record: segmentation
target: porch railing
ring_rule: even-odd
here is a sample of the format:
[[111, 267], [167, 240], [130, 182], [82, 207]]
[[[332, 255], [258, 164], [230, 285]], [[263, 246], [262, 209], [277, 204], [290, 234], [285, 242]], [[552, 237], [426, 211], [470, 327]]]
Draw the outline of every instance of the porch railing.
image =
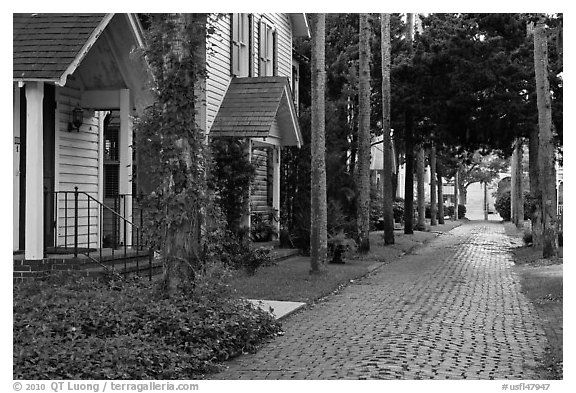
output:
[[[140, 273], [140, 258], [147, 256], [149, 264], [148, 269], [151, 278], [153, 252], [144, 241], [142, 229], [143, 219], [142, 209], [134, 208], [132, 195], [117, 195], [111, 198], [113, 208], [98, 200], [86, 192], [80, 191], [75, 187], [74, 191], [63, 191], [45, 192], [45, 200], [49, 197], [53, 198], [54, 213], [53, 230], [53, 245], [55, 249], [67, 251], [73, 254], [76, 259], [80, 253], [94, 262], [101, 264], [106, 259], [114, 260], [122, 258], [124, 263], [124, 272], [127, 271], [127, 258], [134, 258], [136, 265], [136, 273]], [[139, 211], [139, 219], [140, 225], [136, 225], [132, 220], [127, 219], [129, 212], [133, 217], [135, 211]], [[110, 223], [111, 234], [105, 233], [105, 219], [109, 219]], [[97, 232], [92, 231], [94, 226]], [[106, 238], [109, 234], [112, 238]]]

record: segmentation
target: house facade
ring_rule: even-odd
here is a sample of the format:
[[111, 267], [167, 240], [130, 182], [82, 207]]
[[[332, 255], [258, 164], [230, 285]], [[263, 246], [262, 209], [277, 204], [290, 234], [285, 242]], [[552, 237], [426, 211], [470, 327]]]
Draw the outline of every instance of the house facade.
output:
[[[149, 104], [147, 68], [134, 52], [142, 48], [144, 44], [141, 27], [134, 14], [14, 14], [13, 59], [13, 133], [14, 143], [13, 164], [13, 249], [24, 254], [25, 260], [41, 260], [46, 254], [46, 250], [76, 243], [89, 247], [100, 247], [104, 234], [104, 224], [114, 213], [101, 205], [107, 195], [124, 195], [125, 220], [132, 220], [132, 117]], [[130, 226], [116, 229], [123, 232], [120, 237], [130, 238]]]
[[305, 14], [266, 13], [211, 14], [207, 23], [215, 33], [208, 36], [206, 46], [206, 66], [207, 76], [204, 87], [203, 105], [199, 117], [203, 128], [211, 138], [224, 137], [247, 138], [250, 159], [257, 165], [256, 178], [251, 188], [250, 210], [245, 216], [245, 224], [249, 227], [251, 214], [258, 213], [264, 214], [271, 213], [276, 218], [275, 225], [279, 231], [280, 195], [280, 172], [281, 152], [282, 146], [301, 146], [302, 140], [297, 118], [298, 77], [299, 73], [298, 60], [293, 57], [292, 43], [293, 37], [309, 37], [309, 30]]
[[[135, 245], [138, 241], [137, 219], [134, 215], [136, 188], [133, 176], [137, 173], [134, 156], [132, 118], [140, 114], [150, 103], [151, 77], [139, 51], [145, 46], [142, 29], [136, 14], [13, 14], [13, 59], [13, 251], [26, 260], [43, 260], [48, 254], [68, 249], [73, 245], [86, 249]], [[211, 136], [248, 138], [253, 157], [262, 157], [258, 179], [252, 188], [252, 206], [254, 211], [279, 208], [279, 167], [282, 146], [301, 144], [293, 97], [294, 65], [292, 57], [292, 37], [309, 35], [305, 17], [301, 14], [220, 14], [208, 16], [208, 23], [214, 24], [215, 32], [206, 40], [205, 57], [207, 72], [200, 94], [202, 103], [197, 117], [201, 127]]]

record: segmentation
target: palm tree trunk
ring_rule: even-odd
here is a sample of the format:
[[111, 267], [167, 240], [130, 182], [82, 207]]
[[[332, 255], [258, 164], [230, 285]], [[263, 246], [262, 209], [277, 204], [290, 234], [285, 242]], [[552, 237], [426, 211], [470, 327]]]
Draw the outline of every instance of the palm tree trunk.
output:
[[382, 68], [382, 92], [383, 114], [383, 179], [382, 183], [383, 189], [383, 208], [384, 230], [384, 242], [386, 245], [395, 243], [394, 232], [393, 202], [394, 198], [392, 180], [392, 168], [393, 162], [392, 158], [391, 129], [390, 121], [391, 117], [391, 96], [390, 73], [391, 64], [390, 33], [390, 14], [382, 14], [381, 15], [381, 46]]
[[318, 273], [324, 271], [327, 257], [327, 214], [326, 191], [325, 144], [325, 14], [316, 14], [311, 16], [313, 32], [312, 40], [312, 124], [311, 147], [311, 237], [310, 241], [311, 273]]
[[558, 240], [557, 235], [557, 210], [556, 178], [554, 149], [552, 136], [551, 105], [550, 89], [548, 78], [548, 60], [546, 31], [542, 22], [538, 22], [534, 30], [534, 55], [537, 98], [539, 133], [539, 150], [538, 154], [540, 175], [539, 184], [541, 188], [542, 201], [543, 245], [543, 258], [557, 257]]
[[360, 14], [359, 62], [359, 119], [358, 142], [358, 187], [359, 191], [358, 206], [358, 228], [359, 252], [368, 252], [370, 248], [369, 237], [370, 213], [370, 145], [370, 49], [369, 41], [370, 37], [370, 27], [368, 19], [369, 14]]

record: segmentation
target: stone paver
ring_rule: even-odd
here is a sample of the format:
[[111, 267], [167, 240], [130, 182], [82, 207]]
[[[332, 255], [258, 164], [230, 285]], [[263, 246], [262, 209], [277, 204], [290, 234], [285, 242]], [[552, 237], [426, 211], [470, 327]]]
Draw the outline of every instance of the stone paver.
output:
[[289, 318], [283, 323], [285, 334], [276, 338], [261, 348], [256, 354], [244, 355], [227, 363], [228, 369], [212, 377], [216, 379], [534, 379], [538, 377], [535, 370], [547, 344], [545, 336], [533, 306], [521, 293], [518, 277], [512, 270], [513, 263], [509, 252], [510, 242], [500, 223], [471, 222], [439, 237], [423, 248], [392, 263], [355, 282], [339, 293]]

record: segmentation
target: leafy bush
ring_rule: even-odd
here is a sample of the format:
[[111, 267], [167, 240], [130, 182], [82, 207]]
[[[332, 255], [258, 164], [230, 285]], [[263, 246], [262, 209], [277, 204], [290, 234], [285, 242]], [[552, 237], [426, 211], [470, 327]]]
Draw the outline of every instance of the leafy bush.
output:
[[[504, 221], [511, 221], [511, 191], [507, 190], [499, 194], [498, 195], [494, 205], [496, 210]], [[524, 191], [524, 220], [530, 219], [532, 213], [536, 207], [536, 202], [534, 198], [530, 194], [528, 191]]]
[[402, 222], [404, 217], [404, 200], [401, 198], [396, 198], [395, 202], [393, 204], [393, 210], [394, 220], [397, 224], [398, 223]]
[[[458, 219], [461, 219], [465, 217], [466, 211], [466, 206], [461, 204], [459, 204], [458, 207]], [[445, 207], [445, 211], [448, 216], [452, 217], [454, 214], [454, 207], [455, 206], [451, 205], [447, 207]]]
[[207, 285], [199, 285], [193, 294], [166, 298], [157, 293], [149, 284], [136, 281], [125, 283], [102, 283], [79, 281], [66, 284], [54, 281], [21, 283], [14, 286], [13, 379], [191, 379], [216, 369], [217, 363], [242, 353], [254, 351], [259, 343], [280, 331], [280, 326], [269, 314], [256, 309], [246, 302], [217, 296], [209, 289], [211, 280], [221, 281], [216, 269], [204, 277]]
[[278, 235], [276, 228], [273, 221], [277, 220], [276, 213], [272, 212], [270, 213], [255, 213], [251, 215], [251, 233], [252, 239], [256, 242], [264, 242], [271, 241], [274, 237]]
[[245, 227], [239, 234], [235, 234], [229, 231], [225, 231], [224, 235], [216, 239], [211, 239], [209, 245], [210, 249], [209, 252], [212, 256], [212, 260], [218, 261], [229, 267], [236, 269], [243, 269], [249, 274], [254, 274], [258, 267], [272, 264], [269, 250], [265, 248], [254, 248], [251, 243], [247, 235], [247, 230]]

